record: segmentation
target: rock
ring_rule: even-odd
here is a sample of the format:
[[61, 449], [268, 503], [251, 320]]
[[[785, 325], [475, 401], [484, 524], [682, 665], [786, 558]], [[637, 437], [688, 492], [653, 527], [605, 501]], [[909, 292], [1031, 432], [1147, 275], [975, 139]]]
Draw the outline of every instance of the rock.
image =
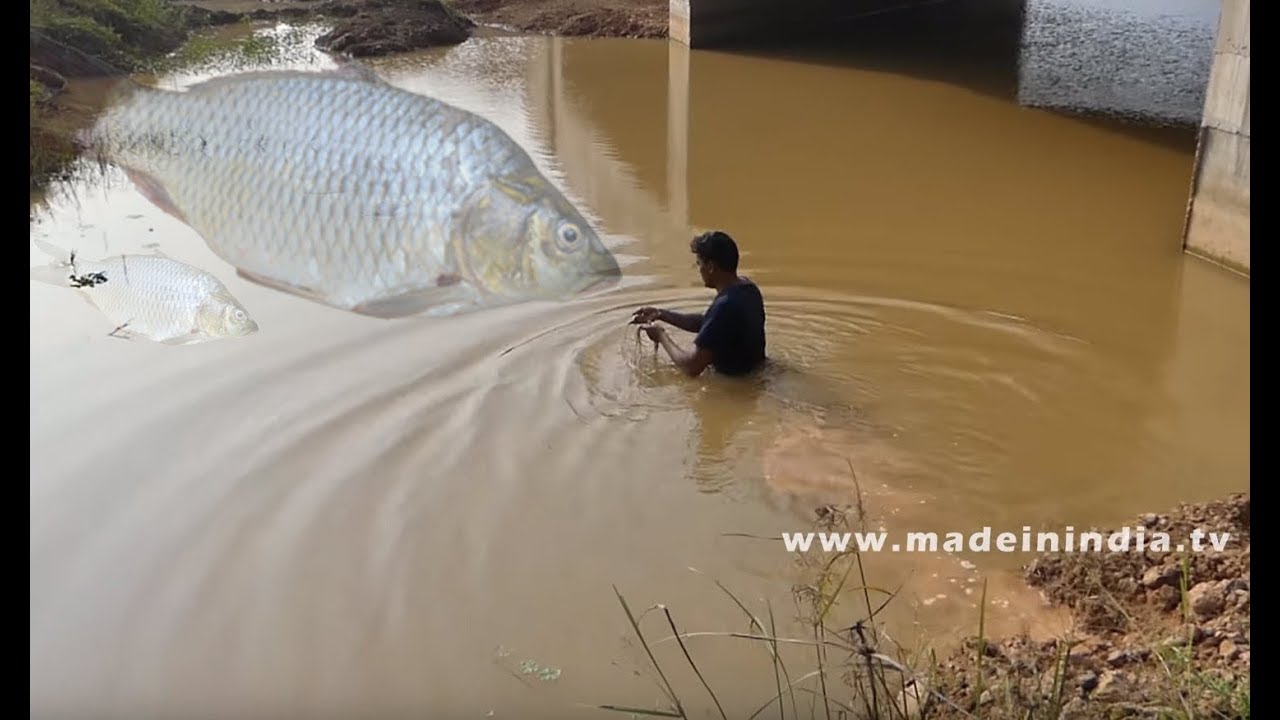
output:
[[1062, 706], [1061, 714], [1058, 716], [1058, 720], [1089, 720], [1093, 717], [1089, 710], [1087, 703], [1083, 698], [1077, 696], [1072, 698]]
[[[439, 0], [365, 0], [352, 14], [316, 40], [316, 46], [322, 50], [357, 57], [379, 56], [460, 43], [468, 39], [475, 26], [473, 22], [449, 8]], [[349, 4], [331, 3], [325, 9], [331, 14], [338, 14], [334, 9], [350, 10]]]
[[66, 79], [59, 73], [55, 71], [36, 64], [30, 64], [30, 79], [44, 86], [50, 93], [55, 94], [62, 91], [65, 87], [67, 83]]
[[1148, 528], [1155, 528], [1159, 521], [1159, 517], [1153, 513], [1147, 513], [1142, 518], [1142, 524]]
[[1229, 661], [1234, 659], [1240, 654], [1236, 643], [1229, 639], [1221, 642], [1218, 648], [1218, 652], [1221, 657]]
[[1091, 671], [1084, 673], [1080, 680], [1080, 687], [1086, 694], [1092, 691], [1098, 686], [1099, 680], [1098, 675], [1094, 672]]
[[241, 15], [222, 10], [208, 9], [194, 5], [190, 5], [185, 8], [192, 26], [218, 26], [235, 24], [240, 21]]
[[1074, 664], [1088, 664], [1092, 661], [1094, 657], [1104, 652], [1110, 648], [1110, 644], [1104, 640], [1094, 636], [1091, 636], [1072, 647], [1068, 655], [1068, 660]]
[[1130, 660], [1128, 651], [1116, 650], [1108, 654], [1105, 660], [1108, 665], [1114, 668], [1121, 667]]
[[1141, 587], [1138, 582], [1131, 577], [1124, 577], [1118, 581], [1117, 588], [1122, 595], [1128, 597], [1132, 597], [1140, 593]]
[[1197, 584], [1189, 591], [1188, 596], [1192, 611], [1200, 618], [1205, 619], [1214, 617], [1221, 613], [1225, 605], [1222, 589], [1217, 583], [1202, 582]]
[[1105, 671], [1101, 677], [1093, 694], [1094, 698], [1098, 700], [1119, 699], [1128, 693], [1132, 685], [1132, 681], [1129, 675], [1122, 671]]
[[1142, 585], [1149, 589], [1155, 589], [1164, 586], [1176, 586], [1180, 575], [1180, 570], [1176, 566], [1169, 565], [1165, 566], [1154, 566], [1147, 569], [1142, 576]]
[[1157, 588], [1151, 596], [1154, 603], [1163, 611], [1171, 611], [1177, 608], [1181, 600], [1181, 596], [1177, 588], [1167, 585]]

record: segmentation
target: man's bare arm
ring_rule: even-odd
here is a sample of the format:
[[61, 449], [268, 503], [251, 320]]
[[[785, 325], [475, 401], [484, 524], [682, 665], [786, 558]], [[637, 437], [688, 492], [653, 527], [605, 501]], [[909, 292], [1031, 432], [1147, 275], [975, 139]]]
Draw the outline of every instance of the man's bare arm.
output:
[[703, 315], [700, 313], [681, 313], [664, 309], [659, 311], [659, 319], [687, 332], [695, 333], [700, 330], [703, 320]]
[[665, 332], [660, 334], [658, 340], [677, 367], [687, 375], [694, 377], [698, 376], [711, 364], [712, 354], [709, 350], [695, 346], [693, 351], [688, 351], [681, 348]]

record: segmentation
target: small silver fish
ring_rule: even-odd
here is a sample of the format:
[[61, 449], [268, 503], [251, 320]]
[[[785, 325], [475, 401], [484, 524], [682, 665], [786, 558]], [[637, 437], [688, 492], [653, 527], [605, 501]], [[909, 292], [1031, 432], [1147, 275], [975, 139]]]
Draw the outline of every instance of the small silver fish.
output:
[[129, 83], [83, 140], [105, 160], [125, 168], [134, 183], [153, 203], [199, 232], [211, 250], [251, 281], [357, 313], [385, 318], [424, 313], [438, 316], [523, 299], [558, 299], [613, 284], [621, 276], [618, 263], [585, 218], [537, 168], [527, 152], [497, 125], [477, 115], [438, 100], [395, 87], [356, 65], [333, 72], [267, 71], [222, 77], [175, 93]]
[[49, 264], [31, 268], [32, 280], [59, 286], [76, 288], [116, 326], [112, 333], [128, 337], [140, 337], [164, 344], [183, 345], [252, 334], [259, 330], [257, 323], [219, 280], [209, 273], [156, 252], [150, 255], [119, 255], [95, 261], [75, 257], [68, 251], [36, 238], [37, 248], [54, 259]]

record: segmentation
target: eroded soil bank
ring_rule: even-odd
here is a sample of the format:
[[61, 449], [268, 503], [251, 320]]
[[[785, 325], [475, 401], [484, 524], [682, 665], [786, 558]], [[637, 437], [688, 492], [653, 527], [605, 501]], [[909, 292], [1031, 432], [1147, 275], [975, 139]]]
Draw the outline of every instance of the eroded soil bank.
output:
[[[980, 644], [976, 639], [941, 664], [933, 688], [966, 711], [992, 718], [1056, 717], [1054, 710], [1061, 707], [1063, 718], [1159, 717], [1180, 718], [1247, 718], [1249, 714], [1250, 660], [1250, 505], [1247, 495], [1233, 495], [1212, 503], [1182, 505], [1168, 513], [1143, 515], [1127, 526], [1132, 537], [1141, 526], [1149, 544], [1156, 533], [1168, 533], [1171, 551], [1069, 552], [1043, 554], [1025, 568], [1026, 582], [1042, 590], [1050, 602], [1070, 609], [1077, 629], [1075, 637], [1039, 643], [1022, 636]], [[941, 703], [929, 715], [940, 718], [967, 717], [958, 709]], [[1225, 548], [1218, 552], [1210, 545], [1208, 533], [1231, 533]], [[1201, 552], [1191, 552], [1191, 536], [1196, 529], [1204, 533]], [[1100, 530], [1104, 538], [1123, 528]], [[1186, 552], [1175, 551], [1179, 542], [1186, 544]]]

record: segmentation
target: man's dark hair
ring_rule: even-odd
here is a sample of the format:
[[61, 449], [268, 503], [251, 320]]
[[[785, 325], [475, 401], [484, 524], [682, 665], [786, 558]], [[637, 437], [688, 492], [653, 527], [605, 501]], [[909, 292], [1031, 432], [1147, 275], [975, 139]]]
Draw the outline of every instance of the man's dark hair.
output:
[[690, 244], [691, 251], [701, 260], [714, 262], [720, 269], [729, 272], [736, 272], [739, 259], [739, 252], [735, 241], [725, 232], [718, 230], [713, 230], [698, 235], [693, 238]]

